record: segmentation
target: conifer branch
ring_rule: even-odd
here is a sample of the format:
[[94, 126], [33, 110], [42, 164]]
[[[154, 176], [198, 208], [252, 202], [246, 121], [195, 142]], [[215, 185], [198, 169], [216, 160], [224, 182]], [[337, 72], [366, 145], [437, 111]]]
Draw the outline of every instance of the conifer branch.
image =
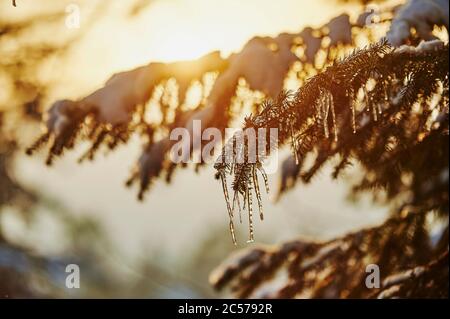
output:
[[[426, 230], [424, 222], [426, 214], [409, 211], [410, 213], [390, 219], [380, 226], [361, 230], [336, 239], [324, 242], [310, 242], [302, 240], [296, 240], [284, 243], [278, 246], [262, 246], [241, 251], [233, 255], [213, 272], [210, 277], [211, 284], [218, 290], [229, 288], [239, 298], [368, 298], [407, 297], [411, 298], [436, 296], [445, 296], [448, 291], [448, 247], [431, 246], [427, 239], [430, 235]], [[378, 265], [382, 275], [383, 285], [377, 289], [366, 285], [366, 266], [371, 264]], [[406, 272], [403, 265], [428, 265]], [[392, 286], [398, 287], [395, 291], [388, 292]], [[408, 250], [408, 254], [398, 253], [399, 249], [403, 251]], [[445, 232], [440, 238], [445, 241]], [[431, 282], [437, 278], [438, 273], [440, 280]], [[406, 231], [410, 236], [402, 236]], [[389, 276], [384, 274], [397, 274]], [[431, 284], [427, 288], [426, 283]]]
[[[385, 40], [357, 51], [330, 66], [323, 72], [309, 79], [295, 94], [281, 93], [277, 99], [263, 103], [262, 112], [247, 119], [244, 129], [278, 128], [279, 145], [291, 144], [295, 157], [300, 161], [292, 171], [305, 182], [309, 182], [326, 163], [336, 155], [341, 155], [341, 165], [336, 169], [338, 173], [353, 160], [359, 162], [376, 179], [364, 181], [353, 189], [357, 191], [378, 187], [386, 189], [388, 197], [399, 196], [407, 189], [403, 184], [401, 175], [396, 175], [392, 169], [401, 165], [403, 172], [414, 174], [414, 183], [420, 185], [427, 181], [438, 188], [440, 175], [448, 169], [448, 152], [444, 146], [448, 141], [448, 94], [444, 91], [448, 81], [448, 46], [439, 41], [423, 43], [416, 48], [406, 47], [392, 48]], [[251, 164], [246, 157], [241, 164], [235, 155], [230, 165], [216, 164], [218, 176], [233, 175], [232, 188], [237, 198], [241, 194], [245, 200], [252, 196], [252, 181], [257, 180], [255, 167], [262, 167], [262, 160]], [[433, 143], [437, 145], [436, 166], [416, 171], [411, 166], [425, 165], [423, 161], [414, 163], [408, 156], [414, 148], [425, 148], [424, 143]], [[317, 154], [314, 164], [308, 169], [301, 170], [303, 159], [315, 150]], [[440, 117], [433, 116], [429, 111], [433, 109], [432, 98], [439, 96], [439, 102], [435, 108]], [[419, 189], [414, 189], [414, 200], [426, 195]], [[421, 106], [417, 112], [411, 112], [414, 104]], [[248, 153], [248, 145], [242, 145], [244, 155]], [[388, 146], [393, 139], [396, 145]], [[425, 154], [430, 159], [435, 155]], [[252, 208], [247, 206], [249, 215]], [[358, 100], [358, 92], [363, 94]]]

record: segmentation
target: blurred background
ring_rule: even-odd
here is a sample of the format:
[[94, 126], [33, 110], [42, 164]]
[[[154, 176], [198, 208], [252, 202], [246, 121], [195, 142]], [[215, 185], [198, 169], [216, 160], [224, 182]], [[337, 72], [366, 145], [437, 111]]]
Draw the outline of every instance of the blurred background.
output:
[[[99, 88], [112, 74], [155, 61], [166, 62], [196, 58], [212, 50], [220, 50], [223, 57], [239, 50], [252, 37], [258, 35], [274, 36], [282, 32], [298, 32], [307, 25], [319, 26], [340, 13], [354, 14], [357, 5], [351, 2], [292, 0], [269, 1], [263, 0], [135, 0], [131, 1], [81, 0], [75, 1], [19, 0], [14, 8], [9, 0], [1, 0], [0, 8], [0, 298], [58, 297], [63, 298], [103, 297], [176, 298], [221, 297], [208, 286], [208, 274], [228, 255], [239, 248], [262, 244], [274, 244], [300, 236], [308, 239], [323, 240], [366, 226], [380, 224], [386, 217], [386, 208], [377, 206], [363, 197], [357, 203], [348, 201], [346, 180], [332, 181], [328, 168], [309, 186], [299, 186], [275, 204], [265, 195], [265, 221], [255, 223], [256, 243], [246, 244], [247, 225], [239, 225], [239, 247], [233, 246], [228, 229], [228, 218], [221, 188], [210, 166], [197, 172], [180, 170], [170, 186], [161, 181], [155, 184], [143, 202], [136, 201], [136, 191], [124, 189], [124, 182], [141, 149], [141, 141], [137, 138], [113, 152], [100, 156], [93, 162], [78, 164], [77, 160], [87, 147], [81, 144], [50, 167], [45, 166], [45, 152], [33, 157], [25, 157], [24, 150], [39, 134], [41, 127], [35, 105], [49, 105], [55, 100], [67, 98], [75, 99]], [[81, 265], [81, 289], [65, 289], [65, 266], [71, 263]], [[68, 29], [65, 24], [66, 10], [70, 4], [76, 4], [80, 10], [80, 28]], [[269, 179], [273, 189], [278, 180], [275, 174]], [[346, 178], [353, 178], [351, 170]]]

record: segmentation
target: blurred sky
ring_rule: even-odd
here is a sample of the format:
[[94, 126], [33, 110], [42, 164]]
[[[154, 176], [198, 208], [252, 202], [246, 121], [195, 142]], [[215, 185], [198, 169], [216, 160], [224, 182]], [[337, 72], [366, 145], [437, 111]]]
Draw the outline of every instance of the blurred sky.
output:
[[[0, 18], [18, 19], [22, 15], [39, 14], [46, 10], [62, 10], [70, 3], [80, 4], [82, 25], [100, 2], [107, 3], [82, 40], [71, 49], [65, 63], [55, 62], [49, 64], [42, 72], [57, 80], [49, 99], [76, 98], [97, 88], [112, 74], [156, 60], [163, 61], [197, 57], [212, 50], [221, 50], [224, 56], [239, 49], [254, 35], [275, 35], [281, 32], [298, 32], [306, 25], [319, 26], [351, 6], [337, 5], [336, 1], [280, 0], [154, 0], [140, 15], [130, 18], [128, 12], [130, 6], [128, 1], [80, 1], [18, 0], [18, 8], [14, 8], [2, 1]], [[131, 257], [155, 250], [164, 250], [174, 261], [184, 256], [212, 229], [228, 233], [228, 219], [220, 185], [213, 177], [213, 169], [205, 168], [197, 175], [190, 170], [178, 171], [171, 186], [158, 182], [147, 195], [144, 203], [136, 201], [136, 190], [126, 190], [123, 185], [134, 162], [139, 157], [140, 141], [136, 140], [106, 156], [99, 156], [94, 163], [77, 164], [77, 157], [87, 145], [81, 145], [76, 151], [58, 159], [52, 168], [47, 168], [42, 157], [20, 157], [16, 164], [16, 175], [26, 184], [50, 196], [58, 199], [75, 213], [95, 216], [104, 226], [121, 252]], [[265, 195], [265, 222], [256, 222], [256, 240], [261, 239], [269, 243], [275, 243], [301, 235], [316, 238], [327, 238], [361, 226], [381, 222], [386, 211], [367, 202], [354, 206], [345, 203], [346, 183], [330, 181], [329, 172], [325, 171], [309, 187], [299, 186], [276, 205], [271, 204]], [[40, 31], [40, 36], [56, 37], [80, 31], [67, 29], [63, 24], [59, 30]], [[52, 233], [43, 225], [46, 240], [52, 245]], [[245, 235], [248, 227], [244, 224], [239, 226]], [[245, 246], [246, 237], [240, 236], [241, 246]], [[272, 186], [276, 181], [276, 176], [270, 176]]]

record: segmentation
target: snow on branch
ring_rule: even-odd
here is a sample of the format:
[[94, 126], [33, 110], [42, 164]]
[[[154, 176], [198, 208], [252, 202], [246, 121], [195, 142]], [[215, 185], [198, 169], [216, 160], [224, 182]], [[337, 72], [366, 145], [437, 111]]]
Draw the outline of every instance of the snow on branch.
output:
[[[448, 45], [436, 42], [422, 44], [417, 48], [404, 47], [397, 49], [391, 48], [385, 39], [377, 43], [357, 51], [330, 66], [323, 72], [311, 78], [294, 94], [288, 92], [280, 94], [277, 98], [263, 103], [261, 112], [248, 118], [244, 129], [278, 128], [279, 145], [291, 144], [296, 162], [282, 167], [295, 176], [283, 173], [279, 191], [287, 190], [287, 178], [296, 179], [299, 175], [306, 184], [331, 159], [338, 155], [342, 157], [336, 168], [335, 178], [352, 158], [374, 174], [370, 174], [355, 188], [356, 192], [375, 187], [388, 188], [388, 196], [399, 195], [404, 187], [400, 176], [394, 175], [396, 165], [406, 165], [410, 159], [409, 155], [413, 148], [422, 149], [426, 143], [433, 143], [444, 152], [448, 137]], [[234, 204], [240, 198], [247, 204], [248, 215], [252, 216], [252, 198], [254, 193], [261, 210], [261, 197], [258, 191], [258, 172], [262, 172], [262, 159], [252, 163], [246, 156], [242, 162], [235, 153], [231, 160], [216, 163], [217, 177], [221, 179], [226, 202], [232, 225], [234, 212], [230, 207], [241, 207]], [[442, 187], [441, 175], [449, 165], [436, 159], [441, 166], [430, 168], [430, 172], [420, 176], [436, 187]], [[303, 167], [306, 155], [317, 152], [313, 165], [309, 167]], [[431, 99], [436, 94], [440, 97], [436, 109], [440, 117], [432, 113]], [[226, 179], [227, 174], [231, 176], [233, 196], [231, 202]], [[422, 106], [419, 113], [411, 112], [411, 106], [417, 103]], [[419, 199], [425, 193], [418, 189], [414, 195]], [[248, 145], [244, 144], [242, 154], [249, 154]], [[253, 239], [251, 217], [249, 221], [250, 235]], [[423, 158], [413, 165], [423, 165]], [[411, 149], [405, 150], [403, 145], [411, 145]], [[435, 156], [449, 156], [444, 153]], [[422, 182], [417, 178], [418, 186]], [[431, 182], [432, 175], [436, 180]], [[429, 154], [431, 160], [434, 154]]]
[[[326, 242], [313, 242], [302, 240], [294, 240], [275, 246], [260, 246], [236, 252], [212, 272], [209, 282], [218, 290], [227, 290], [239, 298], [395, 298], [415, 298], [444, 297], [448, 291], [448, 248], [444, 245], [429, 245], [429, 235], [424, 225], [426, 214], [409, 212], [402, 217], [393, 217], [380, 226], [364, 229]], [[380, 269], [382, 282], [377, 288], [366, 285], [367, 274], [366, 270], [368, 265], [376, 265]], [[418, 263], [426, 266], [417, 266], [410, 270], [405, 270], [404, 266]], [[442, 232], [440, 240], [443, 244], [446, 240], [446, 234]], [[403, 232], [396, 231], [402, 226]]]
[[[217, 289], [230, 285], [240, 297], [301, 297], [308, 294], [314, 297], [349, 297], [374, 296], [361, 285], [366, 258], [379, 263], [387, 274], [407, 271], [400, 276], [388, 278], [380, 291], [380, 297], [400, 296], [434, 285], [439, 293], [445, 290], [434, 279], [436, 273], [448, 283], [448, 261], [436, 258], [437, 254], [448, 250], [448, 230], [436, 247], [430, 247], [425, 227], [426, 213], [431, 212], [448, 219], [449, 99], [448, 84], [448, 44], [436, 39], [432, 33], [434, 26], [448, 26], [448, 0], [409, 0], [394, 16], [387, 38], [379, 42], [365, 22], [367, 14], [354, 23], [346, 14], [338, 16], [319, 28], [306, 28], [298, 33], [252, 38], [241, 51], [224, 58], [216, 51], [197, 60], [172, 63], [154, 63], [112, 76], [100, 89], [75, 101], [63, 100], [55, 102], [46, 113], [46, 131], [27, 151], [31, 154], [46, 143], [50, 144], [47, 163], [71, 149], [82, 139], [92, 144], [82, 158], [92, 160], [100, 148], [114, 149], [119, 143], [127, 143], [132, 134], [140, 135], [145, 144], [127, 185], [139, 182], [139, 199], [143, 197], [153, 180], [163, 175], [169, 183], [176, 168], [187, 166], [168, 161], [168, 153], [173, 143], [169, 138], [169, 132], [175, 127], [185, 127], [193, 134], [193, 120], [202, 120], [202, 130], [213, 127], [222, 131], [240, 117], [239, 89], [246, 85], [249, 90], [262, 92], [267, 101], [252, 105], [253, 114], [245, 119], [245, 128], [277, 128], [280, 145], [291, 145], [294, 154], [283, 163], [277, 198], [293, 187], [297, 181], [310, 182], [325, 165], [335, 159], [334, 178], [338, 178], [346, 168], [357, 162], [365, 172], [352, 188], [352, 197], [369, 190], [376, 200], [415, 208], [414, 215], [396, 206], [393, 210], [395, 217], [381, 226], [351, 234], [325, 243], [311, 243], [299, 240], [276, 247], [261, 247], [249, 250], [219, 269], [210, 279]], [[248, 214], [249, 240], [253, 241], [253, 196], [262, 219], [261, 187], [268, 190], [268, 181], [261, 162], [218, 162], [214, 165], [222, 185], [229, 217], [230, 230], [235, 243], [234, 225], [235, 211], [243, 200]], [[188, 105], [188, 92], [197, 85], [202, 98], [194, 105]], [[284, 91], [285, 81], [292, 74], [300, 88], [294, 93]], [[357, 48], [358, 39], [374, 44], [349, 54], [349, 49]], [[286, 265], [281, 282], [268, 283]], [[200, 146], [190, 144], [193, 154]], [[264, 181], [265, 187], [259, 185], [259, 174]], [[249, 146], [244, 143], [239, 147], [244, 150]], [[148, 115], [157, 112], [156, 118]], [[335, 59], [346, 54], [344, 59]]]
[[[260, 92], [269, 97], [275, 97], [284, 88], [284, 81], [294, 64], [299, 61], [306, 65], [316, 66], [315, 55], [320, 51], [330, 52], [351, 45], [350, 31], [352, 27], [348, 15], [341, 15], [324, 27], [318, 28], [312, 37], [312, 28], [306, 28], [303, 32], [291, 34], [283, 33], [276, 37], [255, 37], [246, 44], [241, 51], [223, 59], [217, 51], [194, 61], [179, 62], [170, 64], [154, 63], [129, 71], [116, 74], [101, 88], [89, 95], [76, 101], [64, 100], [55, 102], [47, 113], [47, 132], [36, 141], [28, 150], [29, 155], [46, 143], [51, 143], [47, 163], [51, 164], [55, 156], [61, 156], [64, 150], [73, 148], [79, 139], [86, 139], [92, 141], [92, 146], [81, 159], [93, 159], [98, 149], [104, 145], [111, 149], [120, 143], [126, 143], [132, 133], [139, 133], [146, 141], [143, 152], [126, 185], [130, 185], [139, 179], [140, 185], [139, 197], [141, 199], [153, 180], [165, 172], [168, 182], [178, 165], [167, 162], [167, 154], [172, 144], [167, 133], [174, 127], [185, 127], [191, 130], [193, 121], [202, 119], [202, 130], [213, 126], [222, 130], [233, 120], [235, 115], [230, 111], [241, 85], [240, 79], [244, 79], [250, 90]], [[205, 98], [192, 108], [186, 108], [186, 94], [196, 83], [200, 83]], [[157, 102], [151, 107], [158, 107], [163, 118], [159, 121], [149, 119], [146, 115], [150, 102]], [[219, 74], [210, 89], [206, 89], [205, 75], [215, 71]], [[321, 47], [322, 40], [326, 36], [330, 37], [332, 43], [326, 48]], [[296, 54], [296, 49], [301, 47], [306, 54]], [[347, 30], [344, 37], [334, 30]], [[170, 81], [176, 82], [176, 88], [170, 88]], [[332, 61], [328, 58], [320, 67]], [[300, 77], [307, 77], [309, 73], [301, 73]], [[175, 104], [167, 102], [175, 97]], [[161, 86], [164, 92], [160, 95]]]
[[409, 0], [406, 5], [403, 6], [396, 15], [387, 36], [390, 43], [395, 46], [399, 46], [407, 42], [412, 36], [411, 32], [412, 28], [416, 31], [419, 38], [427, 41], [437, 39], [432, 33], [434, 26], [445, 26], [448, 32], [449, 24], [449, 4], [448, 0]]
[[[29, 155], [46, 143], [51, 144], [47, 160], [48, 164], [82, 139], [91, 141], [91, 147], [81, 159], [92, 159], [102, 146], [113, 150], [119, 143], [126, 143], [132, 134], [139, 134], [145, 143], [142, 153], [127, 183], [139, 182], [139, 195], [140, 200], [153, 181], [164, 173], [166, 181], [170, 181], [175, 170], [184, 166], [168, 161], [168, 152], [173, 144], [168, 134], [174, 127], [185, 127], [192, 133], [193, 120], [202, 120], [202, 130], [213, 127], [222, 131], [239, 116], [241, 111], [232, 109], [243, 79], [250, 90], [260, 92], [275, 101], [254, 105], [254, 115], [246, 123], [256, 127], [280, 127], [282, 142], [293, 141], [294, 157], [283, 168], [279, 194], [293, 186], [298, 176], [307, 183], [332, 155], [341, 156], [340, 164], [336, 166], [335, 177], [351, 163], [351, 157], [359, 158], [369, 151], [363, 145], [367, 139], [375, 138], [374, 125], [395, 125], [396, 110], [430, 96], [441, 89], [439, 111], [444, 114], [446, 84], [449, 80], [441, 65], [448, 65], [448, 59], [444, 57], [449, 47], [438, 41], [425, 42], [416, 47], [402, 47], [396, 51], [385, 41], [373, 45], [367, 49], [358, 51], [335, 64], [335, 58], [355, 47], [355, 35], [365, 27], [352, 22], [344, 13], [318, 29], [306, 28], [301, 32], [291, 34], [283, 33], [275, 37], [254, 37], [241, 50], [225, 59], [216, 51], [197, 60], [165, 64], [155, 63], [115, 75], [101, 88], [76, 101], [63, 100], [55, 102], [47, 113], [47, 131], [28, 150]], [[261, 172], [261, 167], [253, 168], [244, 164], [239, 171], [243, 178], [234, 181], [232, 188], [248, 202], [245, 191], [260, 186], [249, 183], [254, 177], [252, 172]], [[286, 77], [295, 70], [296, 79], [303, 85], [295, 95], [282, 93]], [[187, 107], [186, 95], [195, 83], [200, 84], [203, 98], [194, 107]], [[313, 166], [306, 169], [303, 162], [304, 156], [316, 150], [320, 150]], [[364, 180], [361, 189], [387, 184], [380, 180]], [[217, 76], [209, 88], [204, 76], [215, 72]], [[218, 177], [223, 179], [229, 172], [229, 167], [220, 167]], [[157, 120], [148, 116], [150, 106], [161, 115]], [[408, 6], [400, 11], [396, 19], [406, 16]], [[395, 136], [389, 143], [395, 144], [406, 136]], [[375, 148], [370, 151], [378, 156], [382, 156], [382, 150]], [[425, 118], [434, 123], [431, 113], [428, 109]], [[190, 144], [191, 154], [198, 150], [193, 148], [201, 146]], [[327, 57], [318, 63], [318, 55]], [[412, 124], [407, 121], [400, 121], [401, 125]], [[257, 195], [258, 206], [261, 210], [261, 201]], [[358, 149], [351, 148], [357, 140]]]

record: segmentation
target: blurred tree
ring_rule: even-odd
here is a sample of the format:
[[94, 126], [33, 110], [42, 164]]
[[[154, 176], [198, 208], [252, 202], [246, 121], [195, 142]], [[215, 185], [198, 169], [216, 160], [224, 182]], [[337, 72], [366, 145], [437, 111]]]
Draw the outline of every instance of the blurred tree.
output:
[[[291, 297], [441, 297], [448, 295], [448, 35], [448, 2], [440, 0], [411, 0], [402, 6], [380, 5], [378, 25], [366, 17], [372, 12], [362, 12], [359, 18], [353, 20], [346, 14], [339, 15], [324, 26], [314, 29], [309, 27], [298, 33], [284, 33], [274, 37], [254, 37], [240, 51], [224, 59], [216, 51], [197, 60], [172, 63], [154, 63], [112, 76], [101, 89], [75, 101], [65, 100], [55, 102], [47, 112], [46, 131], [28, 150], [29, 155], [46, 143], [50, 144], [47, 164], [82, 140], [91, 141], [91, 147], [82, 159], [94, 159], [96, 152], [103, 147], [111, 150], [121, 143], [127, 143], [132, 134], [139, 134], [146, 141], [142, 154], [127, 184], [139, 181], [141, 199], [153, 180], [162, 176], [170, 183], [175, 170], [186, 165], [173, 163], [168, 156], [172, 145], [169, 135], [173, 128], [184, 127], [193, 133], [193, 120], [202, 120], [202, 129], [213, 127], [222, 131], [242, 119], [242, 106], [251, 103], [253, 115], [245, 118], [245, 128], [279, 128], [279, 143], [290, 145], [294, 154], [283, 164], [278, 197], [299, 181], [307, 183], [331, 160], [338, 160], [333, 177], [338, 178], [346, 168], [356, 162], [361, 166], [362, 178], [352, 189], [354, 195], [370, 191], [376, 200], [391, 205], [393, 217], [378, 227], [360, 231], [326, 243], [311, 243], [296, 241], [276, 247], [261, 247], [245, 252], [221, 268], [210, 278], [217, 289], [229, 284], [238, 296]], [[253, 194], [262, 219], [261, 193], [258, 178], [259, 172], [267, 184], [261, 158], [255, 163], [237, 161], [237, 150], [231, 163], [216, 163], [215, 168], [223, 186], [232, 238], [236, 242], [234, 226], [235, 209], [242, 200], [248, 213], [249, 240], [253, 241]], [[377, 264], [385, 280], [380, 288], [373, 290], [365, 285], [365, 271], [368, 264]], [[283, 92], [287, 78], [297, 82], [297, 93]], [[189, 91], [201, 87], [198, 99], [190, 99]], [[147, 116], [150, 103], [160, 116]], [[199, 151], [204, 145], [189, 145], [191, 151]], [[433, 231], [437, 224], [445, 230], [436, 235]], [[236, 148], [246, 151], [249, 144], [241, 143]], [[226, 180], [231, 177], [232, 200]], [[227, 142], [235, 144], [236, 137]]]
[[[92, 25], [98, 15], [103, 13], [106, 2], [102, 2], [95, 8], [78, 34], [60, 40], [26, 36], [30, 31], [43, 27], [51, 28], [64, 22], [64, 12], [44, 11], [34, 16], [13, 20], [7, 19], [2, 11], [0, 15], [0, 79], [2, 84], [0, 95], [0, 298], [73, 297], [118, 297], [117, 293], [125, 290], [128, 286], [117, 280], [118, 277], [107, 263], [104, 255], [108, 252], [109, 257], [116, 253], [110, 246], [106, 236], [93, 219], [73, 217], [71, 212], [57, 202], [46, 197], [45, 190], [33, 190], [21, 185], [14, 175], [14, 163], [19, 152], [23, 152], [20, 146], [27, 137], [26, 128], [38, 126], [42, 120], [43, 106], [52, 82], [40, 76], [41, 67], [51, 59], [62, 59]], [[64, 252], [57, 257], [47, 253], [37, 244], [24, 242], [8, 235], [4, 215], [10, 215], [22, 219], [31, 233], [34, 226], [41, 218], [49, 217], [64, 234]], [[85, 280], [80, 290], [68, 290], [65, 286], [65, 266], [71, 263], [76, 263], [82, 267]]]

